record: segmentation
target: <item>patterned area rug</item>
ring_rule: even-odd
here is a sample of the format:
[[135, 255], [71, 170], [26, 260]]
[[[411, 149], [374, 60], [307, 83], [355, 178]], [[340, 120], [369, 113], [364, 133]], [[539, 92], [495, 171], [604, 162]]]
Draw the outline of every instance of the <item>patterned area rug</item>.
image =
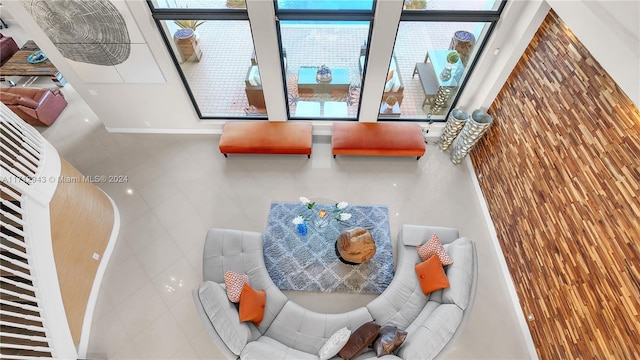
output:
[[[308, 234], [304, 236], [298, 234], [292, 221], [295, 217], [304, 212], [304, 206], [298, 203], [272, 203], [264, 238], [264, 254], [267, 271], [279, 289], [318, 292], [340, 292], [370, 294], [380, 294], [387, 288], [394, 276], [394, 268], [388, 214], [388, 208], [383, 206], [348, 206], [344, 211], [354, 215], [348, 224], [340, 224], [335, 221], [325, 228], [317, 229], [310, 224]], [[368, 262], [358, 265], [346, 265], [337, 258], [335, 251], [335, 242], [341, 232], [357, 226], [362, 227], [370, 231], [377, 247], [376, 255]], [[316, 206], [325, 206], [327, 210], [334, 205], [316, 204]]]

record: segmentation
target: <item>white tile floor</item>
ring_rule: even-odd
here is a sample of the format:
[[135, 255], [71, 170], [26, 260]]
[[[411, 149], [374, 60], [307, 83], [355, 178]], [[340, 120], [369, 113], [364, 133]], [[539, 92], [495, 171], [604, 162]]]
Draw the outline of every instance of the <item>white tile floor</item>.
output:
[[[394, 243], [401, 223], [425, 224], [455, 227], [476, 241], [479, 255], [479, 283], [475, 304], [467, 326], [447, 358], [458, 359], [528, 358], [528, 353], [504, 280], [472, 182], [472, 175], [466, 165], [456, 166], [450, 163], [448, 155], [433, 144], [428, 144], [426, 155], [418, 161], [412, 158], [348, 157], [331, 158], [329, 139], [315, 139], [311, 159], [301, 156], [231, 156], [226, 160], [217, 149], [218, 136], [209, 135], [155, 135], [109, 134], [69, 85], [62, 89], [70, 104], [54, 125], [39, 130], [58, 150], [60, 154], [86, 175], [123, 175], [129, 177], [126, 184], [99, 184], [117, 203], [121, 216], [122, 228], [98, 297], [88, 354], [89, 358], [132, 359], [136, 358], [213, 359], [222, 357], [197, 318], [190, 291], [201, 282], [202, 247], [206, 230], [212, 226], [257, 231], [264, 231], [271, 201], [297, 201], [299, 196], [345, 200], [353, 204], [383, 204], [389, 207], [392, 236]], [[335, 312], [357, 307], [369, 301], [372, 297], [340, 294], [289, 294], [294, 300], [313, 310]]]

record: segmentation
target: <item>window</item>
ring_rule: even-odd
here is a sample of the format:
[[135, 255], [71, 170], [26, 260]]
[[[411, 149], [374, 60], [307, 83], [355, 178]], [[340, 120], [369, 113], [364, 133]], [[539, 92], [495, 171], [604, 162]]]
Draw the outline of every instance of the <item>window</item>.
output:
[[406, 120], [444, 120], [460, 94], [471, 71], [504, 5], [504, 1], [496, 0], [471, 0], [467, 1], [435, 0], [405, 0], [392, 57], [380, 104], [379, 118], [383, 120], [401, 119]]
[[282, 49], [286, 52], [286, 87], [290, 118], [311, 118], [356, 119], [360, 102], [360, 93], [362, 82], [361, 71], [366, 51], [364, 47], [369, 33], [369, 22], [347, 21], [280, 21], [280, 28]]
[[173, 57], [186, 89], [200, 118], [206, 119], [221, 118], [265, 118], [267, 114], [262, 88], [259, 65], [256, 60], [251, 30], [244, 0], [239, 1], [169, 0], [156, 0], [148, 2], [158, 26]]
[[287, 108], [290, 118], [337, 119], [357, 119], [360, 103], [360, 96], [363, 80], [362, 76], [367, 54], [366, 47], [370, 35], [374, 4], [374, 0], [276, 0], [276, 9], [279, 19], [278, 26], [282, 51], [287, 56], [284, 69], [286, 88]]

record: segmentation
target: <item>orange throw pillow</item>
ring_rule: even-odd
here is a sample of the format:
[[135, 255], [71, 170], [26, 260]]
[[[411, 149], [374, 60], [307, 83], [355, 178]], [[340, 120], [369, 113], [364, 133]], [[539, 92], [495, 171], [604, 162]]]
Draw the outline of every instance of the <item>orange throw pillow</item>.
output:
[[453, 261], [446, 252], [437, 235], [434, 233], [429, 241], [422, 245], [416, 247], [419, 255], [423, 261], [427, 260], [429, 258], [433, 255], [437, 255], [442, 263], [442, 266], [452, 265]]
[[428, 259], [416, 265], [415, 268], [422, 290], [427, 295], [434, 291], [450, 287], [449, 282], [439, 259], [435, 254]]
[[393, 77], [394, 73], [394, 70], [389, 70], [388, 75], [386, 81], [386, 82], [390, 81]]
[[241, 293], [239, 305], [239, 317], [240, 321], [252, 321], [257, 326], [259, 326], [263, 318], [266, 302], [266, 294], [264, 290], [256, 290], [247, 284], [245, 282]]

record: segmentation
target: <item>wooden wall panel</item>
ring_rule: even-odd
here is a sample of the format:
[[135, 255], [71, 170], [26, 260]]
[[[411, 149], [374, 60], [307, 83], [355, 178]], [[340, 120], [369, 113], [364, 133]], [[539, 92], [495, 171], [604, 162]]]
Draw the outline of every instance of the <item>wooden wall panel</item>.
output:
[[[59, 182], [53, 197], [49, 205], [51, 216], [51, 227], [54, 257], [64, 306], [74, 342], [79, 345], [82, 330], [82, 326], [90, 292], [93, 285], [97, 270], [113, 230], [114, 220], [114, 209], [109, 199], [98, 187], [91, 183], [83, 181], [83, 175], [65, 160], [61, 158], [62, 165], [60, 177], [65, 180]], [[100, 262], [92, 258], [94, 252], [100, 255]]]
[[528, 322], [540, 359], [593, 358], [640, 359], [640, 281], [638, 277], [640, 263], [640, 112], [564, 24], [555, 13], [550, 12], [488, 112], [495, 117], [493, 128], [470, 154], [493, 220], [525, 314], [533, 313], [536, 319]]

